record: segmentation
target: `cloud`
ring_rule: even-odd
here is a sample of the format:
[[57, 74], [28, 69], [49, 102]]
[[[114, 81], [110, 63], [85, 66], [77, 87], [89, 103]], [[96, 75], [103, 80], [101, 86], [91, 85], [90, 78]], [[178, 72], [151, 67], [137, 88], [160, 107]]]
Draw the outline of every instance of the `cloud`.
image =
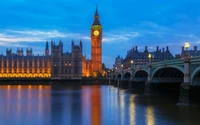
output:
[[15, 44], [11, 43], [5, 42], [0, 42], [0, 46], [9, 47], [14, 47], [12, 46], [22, 48], [23, 47], [27, 47], [29, 46], [25, 45], [14, 43]]
[[[66, 38], [71, 39], [75, 38], [82, 39], [87, 41], [91, 39], [90, 36], [85, 35], [80, 33], [66, 32], [61, 32], [57, 30], [47, 30], [49, 31], [41, 30], [30, 29], [20, 30], [15, 30], [9, 29], [1, 32], [3, 32], [3, 34], [0, 34], [0, 45], [3, 46], [8, 46], [2, 43], [5, 43], [3, 42], [13, 43], [17, 43], [40, 42], [44, 42], [50, 39], [59, 38]], [[119, 43], [128, 41], [133, 38], [140, 36], [141, 35], [137, 32], [121, 31], [119, 31], [115, 32], [115, 31], [111, 33], [104, 33], [105, 35], [102, 40], [105, 43]]]
[[128, 41], [133, 38], [140, 36], [141, 35], [137, 32], [122, 31], [118, 32], [108, 33], [105, 33], [105, 37], [103, 37], [102, 41], [105, 43], [119, 43]]
[[43, 30], [36, 30], [32, 29], [28, 30], [12, 30], [8, 29], [10, 30], [0, 31], [4, 33], [0, 34], [0, 45], [2, 46], [6, 46], [8, 45], [4, 43], [6, 42], [7, 43], [18, 43], [18, 44], [13, 44], [17, 46], [20, 44], [19, 43], [38, 42], [44, 42], [50, 39], [63, 38], [72, 38], [70, 39], [76, 38], [89, 40], [90, 38], [87, 36], [82, 35], [82, 34], [70, 32], [62, 32], [55, 30], [51, 30], [47, 31]]
[[154, 22], [149, 21], [146, 21], [142, 22], [141, 26], [142, 25], [149, 28], [156, 30], [163, 31], [164, 32], [169, 31], [169, 28], [158, 24]]

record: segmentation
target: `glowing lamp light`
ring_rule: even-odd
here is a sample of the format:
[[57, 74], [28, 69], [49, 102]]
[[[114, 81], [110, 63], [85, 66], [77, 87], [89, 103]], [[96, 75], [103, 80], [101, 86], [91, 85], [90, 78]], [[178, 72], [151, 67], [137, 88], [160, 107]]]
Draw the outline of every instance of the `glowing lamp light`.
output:
[[185, 44], [185, 48], [188, 49], [190, 45], [188, 41], [186, 41]]
[[131, 60], [131, 64], [133, 64], [133, 60]]
[[151, 54], [148, 54], [148, 58], [151, 58]]

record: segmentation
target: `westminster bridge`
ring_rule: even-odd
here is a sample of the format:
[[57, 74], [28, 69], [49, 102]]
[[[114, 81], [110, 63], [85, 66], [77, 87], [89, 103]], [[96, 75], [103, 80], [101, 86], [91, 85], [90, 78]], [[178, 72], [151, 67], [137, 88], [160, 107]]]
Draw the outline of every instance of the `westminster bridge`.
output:
[[170, 90], [175, 90], [175, 88], [178, 92], [180, 102], [189, 102], [189, 95], [196, 94], [190, 90], [194, 90], [190, 88], [199, 88], [200, 84], [200, 56], [196, 56], [198, 57], [187, 57], [182, 59], [178, 59], [168, 60], [161, 62], [149, 62], [149, 64], [145, 65], [140, 65], [134, 66], [134, 64], [133, 64], [129, 67], [125, 69], [122, 68], [121, 70], [111, 72], [111, 76], [110, 83], [121, 88], [127, 88], [131, 90], [132, 89], [140, 87], [144, 87], [144, 93], [151, 93], [153, 88], [157, 88], [154, 86], [159, 86], [160, 88], [167, 88]]

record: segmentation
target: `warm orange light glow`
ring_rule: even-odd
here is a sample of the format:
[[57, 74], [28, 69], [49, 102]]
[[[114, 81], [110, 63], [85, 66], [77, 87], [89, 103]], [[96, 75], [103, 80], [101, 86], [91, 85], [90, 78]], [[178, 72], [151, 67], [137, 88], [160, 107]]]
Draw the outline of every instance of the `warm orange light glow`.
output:
[[50, 78], [51, 76], [51, 74], [49, 73], [42, 73], [38, 74], [40, 73], [35, 74], [35, 73], [30, 74], [30, 73], [23, 74], [19, 74], [15, 73], [17, 74], [13, 73], [9, 73], [7, 74], [0, 74], [0, 77], [7, 78], [20, 78], [18, 77], [25, 78], [39, 77], [42, 78]]
[[39, 85], [39, 89], [41, 90], [42, 89], [42, 85]]
[[7, 88], [10, 89], [10, 85], [7, 85]]
[[146, 109], [146, 121], [147, 125], [155, 125], [155, 119], [154, 112], [154, 108], [150, 106], [149, 105]]
[[91, 99], [91, 124], [94, 125], [101, 125], [101, 91], [97, 89], [99, 88], [96, 86], [92, 86], [91, 92], [92, 90]]

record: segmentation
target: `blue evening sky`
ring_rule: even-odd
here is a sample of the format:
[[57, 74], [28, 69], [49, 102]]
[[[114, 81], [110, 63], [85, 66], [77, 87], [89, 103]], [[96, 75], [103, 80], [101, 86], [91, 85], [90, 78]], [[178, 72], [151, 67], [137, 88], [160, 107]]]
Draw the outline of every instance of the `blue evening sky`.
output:
[[100, 17], [100, 21], [103, 28], [103, 38], [102, 59], [106, 66], [107, 67], [111, 68], [117, 55], [125, 57], [128, 50], [134, 46], [138, 46], [139, 51], [144, 51], [145, 46], [148, 46], [148, 50], [155, 51], [156, 47], [162, 48], [168, 46], [173, 55], [177, 54], [181, 52], [181, 48], [186, 40], [190, 42], [190, 50], [196, 45], [199, 49], [200, 39], [199, 41], [200, 33], [200, 4], [199, 0], [0, 0], [0, 52], [5, 54], [6, 48], [11, 48], [15, 53], [17, 48], [27, 48], [32, 47], [34, 54], [38, 54], [43, 55], [44, 53], [45, 42], [47, 41], [55, 40], [57, 44], [60, 39], [64, 42], [64, 52], [71, 51], [71, 40], [73, 39], [77, 45], [81, 39], [83, 42], [83, 54], [87, 56], [87, 58], [91, 59], [90, 29], [93, 22], [96, 5], [97, 3]]

